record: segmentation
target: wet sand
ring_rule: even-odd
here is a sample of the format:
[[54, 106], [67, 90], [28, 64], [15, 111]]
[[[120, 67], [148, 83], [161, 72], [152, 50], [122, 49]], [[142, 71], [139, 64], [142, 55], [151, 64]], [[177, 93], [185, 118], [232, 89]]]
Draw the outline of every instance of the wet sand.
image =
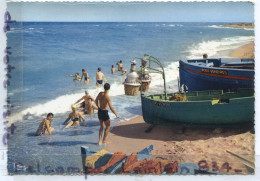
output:
[[238, 58], [254, 58], [254, 50], [255, 50], [254, 46], [254, 42], [251, 42], [238, 48], [232, 51], [229, 56], [231, 57]]
[[[227, 128], [220, 130], [215, 130], [211, 128], [188, 128], [183, 132], [181, 131], [181, 127], [157, 126], [153, 128], [151, 132], [145, 134], [145, 130], [150, 126], [144, 122], [143, 117], [139, 116], [126, 122], [123, 122], [114, 127], [110, 133], [108, 139], [111, 143], [107, 147], [108, 151], [111, 152], [121, 151], [130, 154], [133, 152], [137, 152], [150, 145], [154, 145], [154, 149], [151, 153], [153, 158], [162, 159], [168, 159], [172, 161], [178, 161], [179, 163], [188, 162], [192, 162], [198, 164], [208, 166], [209, 170], [218, 171], [229, 174], [250, 174], [241, 160], [226, 152], [229, 151], [254, 162], [254, 142], [255, 138], [254, 134], [250, 133], [250, 129], [244, 127], [240, 129], [236, 128], [236, 129]], [[232, 169], [228, 168], [232, 166]]]

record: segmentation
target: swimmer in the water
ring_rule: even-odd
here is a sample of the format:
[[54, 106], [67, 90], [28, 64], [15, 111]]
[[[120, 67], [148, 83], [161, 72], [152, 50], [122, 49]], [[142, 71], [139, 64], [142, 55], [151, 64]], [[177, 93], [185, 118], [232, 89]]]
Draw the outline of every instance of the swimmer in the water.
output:
[[[92, 102], [95, 102], [95, 99], [91, 96], [87, 90], [85, 91], [85, 95], [80, 99], [73, 104], [75, 105], [80, 102], [82, 102], [76, 107], [79, 108], [84, 108], [84, 113], [87, 114], [93, 114], [95, 109], [97, 110], [98, 108], [97, 106], [92, 104]], [[84, 100], [83, 101], [83, 102], [80, 101]]]
[[105, 77], [103, 73], [102, 74], [101, 69], [99, 66], [98, 71], [96, 74], [96, 84], [98, 88], [100, 84], [101, 85], [103, 86], [105, 81]]
[[116, 70], [113, 64], [111, 68], [111, 73], [114, 74], [115, 70]]
[[81, 76], [80, 78], [79, 73], [75, 73], [75, 75], [65, 75], [69, 77], [74, 77], [74, 80], [81, 81]]
[[54, 116], [53, 113], [49, 113], [47, 116], [47, 118], [43, 119], [40, 124], [36, 132], [36, 136], [39, 136], [43, 134], [47, 134], [51, 135], [51, 134], [54, 129], [53, 127], [52, 129], [52, 121]]
[[121, 71], [123, 73], [128, 73], [126, 72], [128, 71], [123, 69], [123, 64], [121, 59], [117, 64], [118, 66], [118, 71]]
[[84, 70], [86, 69], [82, 69], [82, 76], [80, 82], [83, 80], [83, 75], [84, 77], [84, 83], [87, 84], [89, 83], [89, 78], [88, 73]]
[[68, 123], [64, 129], [68, 128], [72, 126], [76, 126], [80, 124], [81, 118], [83, 121], [83, 123], [81, 124], [85, 125], [85, 119], [80, 112], [77, 111], [76, 105], [72, 105], [71, 108], [72, 108], [72, 112], [70, 113], [68, 117], [63, 124], [66, 124], [71, 118], [71, 122], [69, 124]]

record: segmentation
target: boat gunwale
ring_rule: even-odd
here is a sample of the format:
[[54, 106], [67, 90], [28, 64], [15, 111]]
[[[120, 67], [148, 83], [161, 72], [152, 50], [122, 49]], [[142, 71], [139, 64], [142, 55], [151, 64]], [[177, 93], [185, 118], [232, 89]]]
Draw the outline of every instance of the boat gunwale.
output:
[[[152, 97], [147, 97], [152, 95], [148, 95], [142, 94], [141, 97], [154, 101], [161, 102], [177, 103], [181, 103], [180, 102], [184, 103], [197, 102], [197, 103], [200, 102], [212, 102], [212, 100], [218, 100], [216, 99], [212, 99], [197, 101], [175, 101], [163, 100], [163, 98], [159, 100], [151, 98]], [[247, 99], [256, 97], [253, 95], [251, 96], [243, 97], [233, 98], [229, 98], [229, 100], [236, 100], [243, 99], [247, 98]], [[153, 94], [153, 96], [164, 96], [164, 94]], [[177, 91], [176, 93], [168, 93], [168, 95], [175, 94], [177, 93], [178, 95]], [[197, 97], [195, 96], [190, 96], [193, 97]]]
[[[200, 65], [195, 63], [189, 63], [188, 60], [181, 60], [178, 62], [184, 62], [182, 63], [187, 64], [191, 66], [203, 68], [213, 69], [220, 70], [225, 70], [240, 71], [246, 71], [244, 72], [248, 71], [253, 72], [255, 71], [255, 67], [254, 69], [241, 69], [231, 68], [215, 67], [207, 67], [205, 63], [205, 66]], [[196, 60], [203, 60], [201, 59], [193, 59]]]

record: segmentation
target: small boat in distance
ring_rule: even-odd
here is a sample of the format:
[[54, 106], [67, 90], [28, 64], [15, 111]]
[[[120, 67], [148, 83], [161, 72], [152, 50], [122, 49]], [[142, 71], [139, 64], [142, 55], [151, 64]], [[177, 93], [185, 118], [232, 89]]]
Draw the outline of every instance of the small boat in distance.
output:
[[232, 91], [224, 92], [223, 90], [201, 91], [188, 92], [180, 93], [167, 94], [166, 100], [164, 94], [148, 95], [141, 94], [143, 118], [146, 123], [154, 125], [175, 125], [180, 124], [187, 127], [203, 126], [208, 127], [235, 127], [239, 123], [253, 123], [254, 119], [254, 89], [237, 89], [236, 91]]
[[179, 89], [183, 91], [191, 91], [214, 90], [235, 90], [239, 88], [254, 88], [254, 59], [194, 59], [190, 60], [185, 60], [187, 61], [179, 60], [179, 78], [180, 76], [179, 85]]

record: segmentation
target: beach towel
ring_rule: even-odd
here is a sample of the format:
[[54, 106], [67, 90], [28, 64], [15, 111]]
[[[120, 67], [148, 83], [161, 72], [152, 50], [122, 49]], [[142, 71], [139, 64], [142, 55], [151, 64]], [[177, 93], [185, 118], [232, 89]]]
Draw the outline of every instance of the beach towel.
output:
[[108, 153], [108, 151], [104, 149], [103, 149], [98, 152], [90, 156], [86, 157], [85, 164], [85, 166], [89, 167], [90, 166], [91, 168], [95, 168], [95, 163], [99, 158], [103, 156], [107, 153]]

